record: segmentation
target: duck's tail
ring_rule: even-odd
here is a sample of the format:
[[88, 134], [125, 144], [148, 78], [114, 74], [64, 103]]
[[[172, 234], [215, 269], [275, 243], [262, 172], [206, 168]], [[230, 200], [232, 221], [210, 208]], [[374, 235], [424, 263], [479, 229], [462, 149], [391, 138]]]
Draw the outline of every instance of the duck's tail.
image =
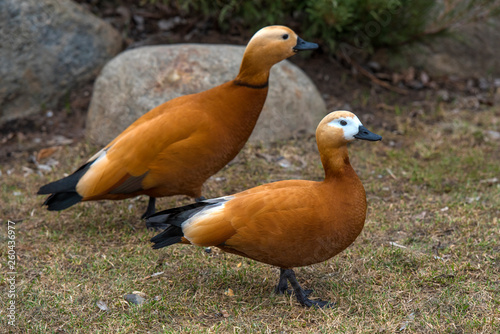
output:
[[50, 196], [46, 199], [42, 205], [47, 205], [47, 209], [51, 211], [61, 211], [81, 201], [83, 197], [77, 193], [76, 188], [77, 183], [90, 167], [93, 161], [85, 164], [72, 174], [66, 177], [43, 186], [38, 190], [37, 194], [50, 194]]
[[165, 230], [151, 239], [154, 244], [152, 249], [157, 249], [169, 246], [176, 243], [181, 242], [183, 236], [182, 227], [182, 223], [202, 211], [221, 204], [227, 201], [228, 197], [220, 197], [222, 198], [211, 199], [198, 202], [184, 206], [165, 210], [154, 214], [148, 217], [146, 221], [146, 225], [148, 228], [161, 229]]

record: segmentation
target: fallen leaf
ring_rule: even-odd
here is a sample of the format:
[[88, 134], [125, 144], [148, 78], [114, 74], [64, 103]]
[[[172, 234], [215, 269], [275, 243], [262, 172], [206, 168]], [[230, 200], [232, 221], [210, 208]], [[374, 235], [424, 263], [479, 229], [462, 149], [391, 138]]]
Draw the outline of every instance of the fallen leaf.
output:
[[53, 147], [45, 148], [40, 150], [37, 155], [36, 160], [39, 161], [43, 159], [47, 158], [53, 155], [56, 151], [60, 149], [61, 146], [51, 146]]
[[96, 302], [96, 304], [99, 308], [100, 310], [104, 311], [108, 311], [109, 309], [105, 302], [101, 300], [100, 300]]

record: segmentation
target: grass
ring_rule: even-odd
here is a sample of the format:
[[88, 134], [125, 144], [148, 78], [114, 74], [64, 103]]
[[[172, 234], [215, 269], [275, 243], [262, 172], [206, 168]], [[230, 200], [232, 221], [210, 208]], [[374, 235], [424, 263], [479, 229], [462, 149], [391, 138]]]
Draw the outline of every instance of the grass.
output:
[[[177, 245], [158, 251], [151, 250], [149, 238], [156, 233], [147, 231], [138, 218], [146, 206], [146, 198], [114, 202], [84, 203], [59, 213], [49, 212], [40, 207], [41, 198], [33, 195], [39, 186], [70, 172], [97, 148], [82, 143], [66, 148], [55, 154], [60, 166], [48, 174], [26, 173], [22, 166], [29, 166], [27, 154], [2, 166], [0, 193], [3, 221], [0, 237], [3, 276], [0, 281], [0, 305], [7, 305], [7, 219], [15, 220], [17, 264], [16, 291], [16, 327], [7, 326], [6, 307], [1, 308], [0, 327], [15, 333], [89, 333], [253, 332], [376, 333], [412, 332], [419, 333], [495, 333], [500, 325], [500, 227], [500, 154], [498, 143], [488, 137], [487, 130], [500, 131], [500, 109], [492, 108], [472, 112], [444, 106], [410, 117], [412, 107], [401, 106], [399, 115], [387, 115], [379, 128], [366, 120], [364, 125], [385, 138], [379, 143], [356, 142], [350, 146], [351, 161], [367, 189], [369, 208], [365, 229], [352, 246], [338, 256], [325, 262], [295, 270], [304, 288], [314, 288], [313, 296], [338, 303], [334, 309], [304, 309], [290, 296], [275, 296], [272, 291], [278, 277], [278, 269], [213, 249], [210, 254], [197, 247]], [[204, 193], [208, 197], [221, 196], [271, 181], [291, 178], [322, 179], [322, 171], [313, 137], [285, 141], [266, 147], [247, 145], [236, 160], [207, 182]], [[122, 296], [134, 291], [145, 293], [146, 301], [141, 307], [127, 303]], [[159, 208], [166, 208], [190, 202], [184, 197], [159, 199]], [[292, 167], [282, 168], [277, 157], [284, 157]], [[100, 310], [96, 302], [106, 303], [107, 311]]]

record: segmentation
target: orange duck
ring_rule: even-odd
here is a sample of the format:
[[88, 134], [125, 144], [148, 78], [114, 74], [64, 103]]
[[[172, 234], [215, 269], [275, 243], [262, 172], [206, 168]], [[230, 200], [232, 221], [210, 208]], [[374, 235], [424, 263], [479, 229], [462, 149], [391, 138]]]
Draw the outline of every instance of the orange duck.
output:
[[204, 182], [234, 158], [248, 139], [257, 121], [267, 96], [270, 70], [273, 65], [292, 56], [299, 51], [316, 49], [319, 45], [304, 41], [289, 28], [282, 26], [270, 26], [262, 29], [255, 34], [247, 45], [237, 77], [233, 80], [206, 91], [173, 99], [144, 114], [105, 147], [69, 176], [41, 187], [37, 194], [51, 194], [44, 203], [51, 210], [63, 210], [81, 201], [109, 199], [116, 200], [133, 197], [143, 194], [150, 196], [148, 207], [143, 217], [155, 213], [155, 198], [182, 194], [201, 199], [201, 189]]
[[321, 307], [332, 305], [325, 301], [308, 299], [307, 294], [298, 283], [292, 268], [309, 265], [327, 260], [344, 250], [356, 239], [364, 226], [367, 205], [364, 187], [349, 162], [347, 143], [356, 139], [379, 141], [382, 137], [367, 130], [353, 113], [346, 111], [337, 111], [329, 114], [320, 122], [316, 132], [317, 143], [325, 173], [325, 179], [320, 182], [301, 180], [293, 180], [281, 181], [263, 185], [229, 196], [202, 201], [189, 205], [160, 212], [149, 217], [146, 222], [149, 227], [167, 227], [164, 231], [151, 239], [156, 249], [179, 243], [191, 244], [199, 246], [215, 246], [226, 252], [232, 253], [279, 267], [281, 271], [276, 293], [285, 293], [290, 282], [299, 303], [308, 307], [314, 305]]

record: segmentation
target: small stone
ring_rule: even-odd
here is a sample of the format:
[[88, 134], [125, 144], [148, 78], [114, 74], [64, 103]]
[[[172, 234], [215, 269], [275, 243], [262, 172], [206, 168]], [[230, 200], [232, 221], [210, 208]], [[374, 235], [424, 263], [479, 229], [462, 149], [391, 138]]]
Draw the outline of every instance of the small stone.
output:
[[494, 140], [495, 141], [500, 140], [500, 132], [491, 130], [487, 130], [489, 131], [486, 131], [486, 133], [490, 139]]
[[145, 302], [145, 298], [137, 294], [126, 294], [128, 295], [124, 295], [124, 299], [128, 302], [136, 305], [140, 305], [144, 303]]

